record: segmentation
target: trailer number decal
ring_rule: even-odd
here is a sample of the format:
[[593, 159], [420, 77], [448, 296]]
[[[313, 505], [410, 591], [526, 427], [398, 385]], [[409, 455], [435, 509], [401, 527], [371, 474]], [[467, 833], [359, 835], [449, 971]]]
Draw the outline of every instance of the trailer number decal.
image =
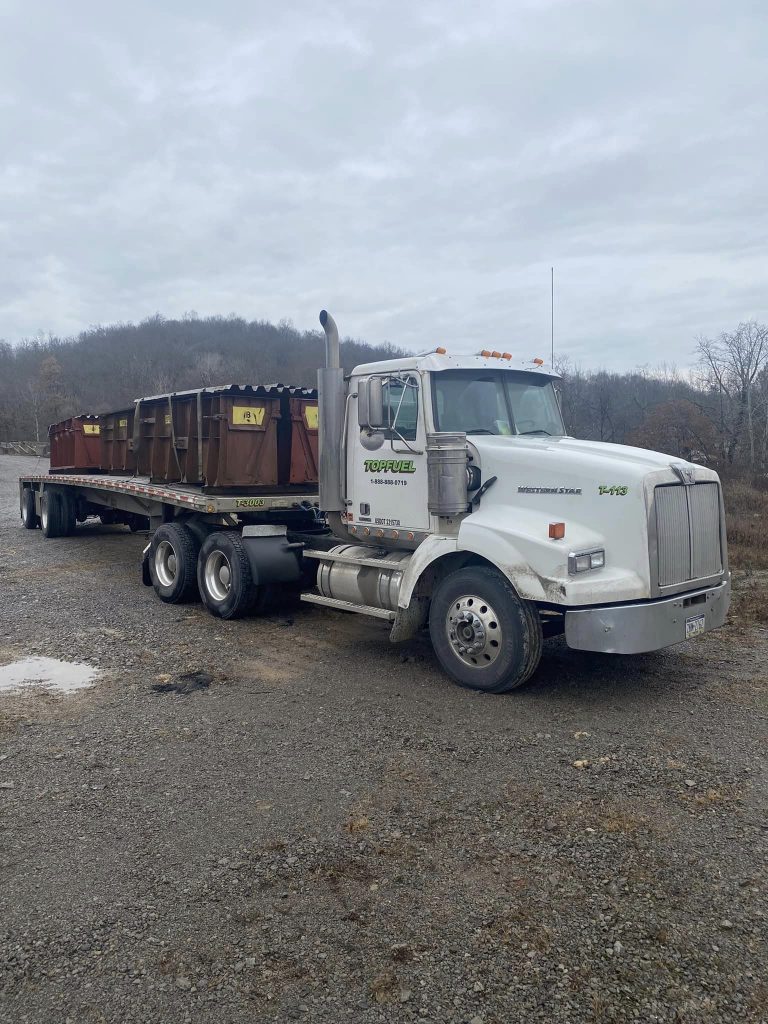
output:
[[607, 495], [626, 496], [629, 490], [629, 487], [625, 485], [599, 485], [599, 496]]
[[247, 498], [243, 499], [236, 499], [235, 506], [239, 508], [261, 508], [265, 506], [265, 500], [262, 498]]
[[253, 425], [260, 426], [263, 424], [265, 415], [265, 407], [261, 406], [256, 407], [232, 406], [232, 423], [235, 425]]
[[405, 473], [409, 474], [417, 472], [413, 460], [364, 460], [364, 472]]

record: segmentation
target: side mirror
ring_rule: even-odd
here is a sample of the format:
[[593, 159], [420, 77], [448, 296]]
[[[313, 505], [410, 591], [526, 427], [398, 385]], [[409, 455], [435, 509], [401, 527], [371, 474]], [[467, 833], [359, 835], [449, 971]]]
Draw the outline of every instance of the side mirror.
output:
[[388, 425], [384, 411], [383, 381], [381, 377], [360, 378], [357, 389], [358, 395], [358, 423], [360, 427], [375, 430], [385, 429]]

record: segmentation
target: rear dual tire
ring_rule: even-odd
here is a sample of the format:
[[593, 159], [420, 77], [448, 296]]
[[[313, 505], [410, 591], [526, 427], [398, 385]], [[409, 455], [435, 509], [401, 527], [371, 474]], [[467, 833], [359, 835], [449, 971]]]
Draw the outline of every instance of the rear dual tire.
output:
[[197, 568], [197, 582], [203, 602], [210, 613], [223, 619], [234, 619], [265, 610], [270, 598], [269, 587], [256, 584], [248, 555], [242, 537], [234, 532], [219, 531], [208, 536], [200, 549]]
[[165, 603], [178, 604], [194, 600], [198, 597], [196, 574], [197, 558], [200, 547], [199, 541], [190, 528], [182, 523], [170, 523], [159, 527], [153, 534], [148, 555], [149, 572], [152, 585], [158, 597]]
[[63, 491], [48, 488], [43, 491], [41, 498], [41, 505], [40, 522], [43, 536], [49, 539], [65, 537], [74, 533], [76, 528], [76, 509], [75, 504], [70, 495]]
[[39, 516], [37, 515], [35, 493], [31, 488], [26, 487], [22, 490], [20, 502], [20, 509], [22, 524], [25, 529], [32, 530], [36, 529], [40, 524]]
[[170, 604], [181, 604], [201, 598], [208, 611], [215, 616], [224, 619], [233, 619], [264, 610], [269, 601], [269, 587], [256, 585], [248, 556], [242, 538], [236, 532], [220, 531], [209, 535], [201, 545], [195, 533], [183, 523], [173, 523], [160, 526], [153, 535], [147, 557], [150, 581], [159, 599]]

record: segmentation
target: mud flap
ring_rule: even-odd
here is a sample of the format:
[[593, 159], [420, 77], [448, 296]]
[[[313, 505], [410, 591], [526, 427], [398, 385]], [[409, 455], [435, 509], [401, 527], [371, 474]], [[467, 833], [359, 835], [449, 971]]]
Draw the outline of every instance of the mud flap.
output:
[[148, 587], [153, 586], [149, 568], [149, 557], [150, 545], [148, 544], [144, 549], [142, 553], [141, 570], [143, 584]]
[[430, 597], [412, 597], [408, 608], [398, 608], [391, 630], [389, 640], [393, 643], [411, 639], [423, 628], [427, 625], [430, 601]]

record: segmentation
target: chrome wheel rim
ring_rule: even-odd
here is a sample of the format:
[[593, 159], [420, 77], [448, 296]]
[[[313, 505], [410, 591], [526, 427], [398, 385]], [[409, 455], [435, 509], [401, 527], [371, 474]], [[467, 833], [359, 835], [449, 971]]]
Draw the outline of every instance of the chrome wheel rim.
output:
[[168, 587], [172, 586], [176, 579], [178, 569], [176, 552], [169, 541], [163, 540], [158, 544], [155, 554], [155, 569], [157, 577], [162, 586]]
[[457, 657], [470, 668], [483, 668], [493, 664], [501, 652], [502, 633], [498, 618], [492, 606], [485, 600], [475, 595], [467, 595], [454, 600], [447, 611], [446, 620], [446, 630], [449, 641]]
[[215, 550], [209, 554], [206, 560], [204, 572], [205, 588], [213, 599], [219, 602], [225, 601], [231, 590], [231, 565], [226, 555], [221, 550]]

